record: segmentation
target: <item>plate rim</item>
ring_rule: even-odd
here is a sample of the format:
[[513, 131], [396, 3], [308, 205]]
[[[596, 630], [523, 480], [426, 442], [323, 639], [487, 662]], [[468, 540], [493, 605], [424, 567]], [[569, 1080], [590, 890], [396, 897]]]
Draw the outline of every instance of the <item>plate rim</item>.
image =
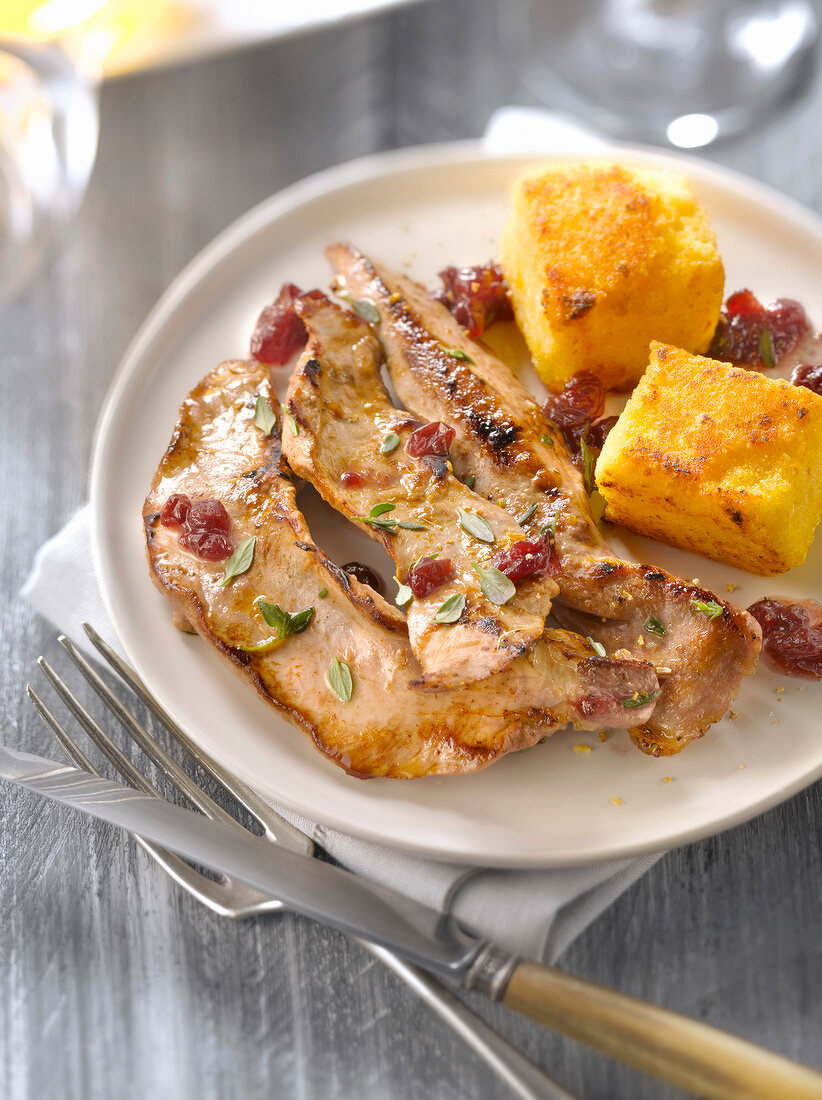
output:
[[[129, 661], [141, 672], [116, 611], [116, 585], [105, 554], [106, 518], [102, 506], [107, 452], [114, 444], [110, 428], [130, 387], [139, 379], [140, 367], [169, 323], [201, 285], [234, 252], [272, 222], [327, 192], [397, 172], [435, 168], [456, 162], [477, 161], [494, 163], [618, 158], [684, 170], [711, 180], [762, 205], [779, 207], [780, 217], [816, 237], [822, 249], [822, 217], [800, 202], [751, 177], [693, 156], [637, 145], [608, 144], [600, 146], [587, 157], [577, 151], [526, 149], [496, 153], [488, 152], [478, 140], [421, 145], [364, 156], [321, 171], [296, 182], [266, 198], [230, 223], [192, 257], [155, 303], [129, 343], [115, 371], [100, 410], [94, 434], [89, 481], [93, 564], [106, 612]], [[447, 844], [392, 840], [388, 846], [383, 835], [374, 828], [335, 813], [333, 807], [319, 814], [313, 807], [309, 816], [343, 833], [404, 852], [441, 861], [516, 868], [541, 868], [579, 866], [605, 861], [631, 858], [682, 846], [744, 824], [805, 789], [822, 776], [822, 763], [742, 808], [680, 831], [660, 844], [659, 839], [568, 852], [495, 853], [487, 858]], [[278, 794], [282, 806], [304, 815], [306, 808]], [[208, 751], [219, 760], [219, 752]]]

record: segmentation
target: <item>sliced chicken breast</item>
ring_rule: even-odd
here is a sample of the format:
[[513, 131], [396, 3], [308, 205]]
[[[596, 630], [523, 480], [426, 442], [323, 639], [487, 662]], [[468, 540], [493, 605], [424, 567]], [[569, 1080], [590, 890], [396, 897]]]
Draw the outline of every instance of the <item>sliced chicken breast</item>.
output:
[[[337, 244], [326, 252], [349, 294], [372, 303], [381, 315], [379, 334], [385, 349], [392, 383], [401, 401], [415, 416], [445, 421], [457, 430], [452, 450], [455, 471], [462, 477], [474, 475], [476, 490], [517, 516], [532, 508], [526, 527], [531, 532], [553, 525], [561, 564], [558, 594], [552, 612], [562, 624], [593, 638], [609, 652], [629, 650], [654, 662], [663, 684], [660, 697], [649, 722], [638, 722], [631, 733], [640, 749], [653, 755], [676, 753], [724, 714], [746, 676], [754, 671], [761, 641], [759, 626], [750, 615], [697, 586], [689, 584], [657, 568], [622, 561], [609, 549], [592, 518], [584, 485], [560, 437], [547, 422], [535, 400], [515, 378], [508, 367], [467, 334], [446, 309], [416, 283], [377, 264], [348, 244]], [[456, 359], [443, 353], [443, 346], [460, 350], [467, 358]], [[648, 628], [652, 615], [665, 634]]]
[[[538, 649], [532, 649], [501, 672], [479, 684], [432, 693], [416, 689], [422, 671], [409, 646], [404, 617], [374, 592], [340, 570], [315, 544], [295, 501], [295, 491], [281, 456], [279, 428], [269, 436], [253, 422], [259, 397], [277, 414], [278, 408], [267, 367], [257, 363], [229, 362], [221, 365], [194, 388], [182, 407], [173, 437], [156, 473], [144, 509], [147, 555], [153, 581], [170, 602], [177, 622], [197, 631], [264, 699], [303, 729], [322, 753], [352, 775], [404, 778], [476, 771], [513, 750], [526, 748], [568, 722], [585, 729], [628, 724], [631, 714], [650, 715], [657, 686], [652, 666], [641, 662], [597, 657], [589, 643], [563, 631], [547, 631]], [[174, 493], [194, 501], [219, 500], [231, 518], [231, 538], [237, 548], [253, 536], [256, 542], [251, 566], [226, 583], [224, 561], [205, 561], [182, 545], [180, 533], [161, 522], [161, 512]], [[259, 598], [291, 614], [314, 608], [306, 629], [277, 641], [258, 604]], [[350, 672], [350, 698], [344, 673], [328, 674], [338, 661]]]
[[429, 557], [445, 572], [450, 562], [450, 577], [428, 594], [412, 595], [407, 607], [409, 639], [430, 687], [478, 681], [508, 665], [542, 634], [557, 584], [547, 575], [524, 581], [501, 605], [484, 594], [479, 571], [493, 565], [496, 555], [526, 538], [522, 528], [507, 512], [473, 493], [453, 475], [446, 455], [415, 457], [409, 453], [409, 438], [422, 425], [394, 407], [379, 375], [383, 351], [370, 326], [354, 314], [328, 302], [306, 297], [296, 302], [310, 338], [292, 376], [286, 401], [293, 428], [285, 427], [282, 449], [293, 471], [310, 482], [331, 505], [383, 544], [396, 565], [398, 579], [407, 586], [415, 563]]

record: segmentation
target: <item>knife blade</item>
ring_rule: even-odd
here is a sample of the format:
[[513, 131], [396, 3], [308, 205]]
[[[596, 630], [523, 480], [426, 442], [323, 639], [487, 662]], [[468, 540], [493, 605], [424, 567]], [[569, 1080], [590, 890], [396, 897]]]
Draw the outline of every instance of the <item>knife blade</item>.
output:
[[0, 745], [0, 778], [154, 841], [186, 858], [239, 879], [282, 900], [294, 910], [350, 935], [370, 940], [439, 975], [457, 977], [465, 973], [485, 945], [477, 937], [462, 929], [453, 919], [385, 887], [370, 883], [339, 867], [274, 846], [237, 825], [232, 826], [86, 772], [79, 768]]

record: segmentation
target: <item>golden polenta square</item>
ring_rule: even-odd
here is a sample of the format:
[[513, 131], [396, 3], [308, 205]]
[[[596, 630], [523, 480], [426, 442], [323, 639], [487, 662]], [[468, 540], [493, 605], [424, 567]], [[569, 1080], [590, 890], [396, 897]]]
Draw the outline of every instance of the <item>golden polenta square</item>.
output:
[[582, 369], [591, 370], [611, 390], [631, 388], [644, 372], [652, 338], [697, 352], [706, 351], [720, 314], [724, 282], [723, 266], [707, 216], [684, 175], [668, 170], [633, 167], [595, 160], [553, 164], [528, 173], [514, 184], [500, 253], [517, 320], [539, 375], [550, 389], [560, 390], [566, 380]]
[[605, 443], [596, 468], [596, 482], [606, 501], [606, 518], [642, 534], [766, 576], [781, 574], [804, 561], [822, 512], [822, 398], [807, 389], [654, 342], [651, 349], [650, 364]]

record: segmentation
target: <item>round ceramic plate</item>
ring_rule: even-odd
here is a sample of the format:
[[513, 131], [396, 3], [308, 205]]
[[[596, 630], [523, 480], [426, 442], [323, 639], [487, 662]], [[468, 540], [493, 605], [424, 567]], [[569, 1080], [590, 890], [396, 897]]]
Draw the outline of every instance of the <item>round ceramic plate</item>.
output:
[[[822, 686], [780, 677], [764, 669], [746, 681], [730, 715], [675, 758], [651, 759], [633, 748], [626, 733], [612, 733], [604, 743], [595, 734], [560, 731], [547, 744], [508, 757], [479, 774], [410, 781], [352, 779], [316, 752], [306, 736], [265, 705], [200, 639], [175, 630], [167, 603], [149, 581], [140, 516], [144, 497], [187, 391], [221, 360], [244, 356], [257, 313], [287, 279], [305, 287], [329, 284], [323, 247], [340, 237], [426, 282], [448, 264], [472, 264], [495, 256], [511, 178], [536, 158], [485, 158], [474, 144], [415, 149], [363, 160], [303, 181], [250, 212], [215, 240], [178, 278], [151, 314], [125, 357], [99, 423], [92, 473], [95, 560], [106, 603], [128, 657], [163, 704], [204, 749], [267, 796], [314, 819], [362, 837], [441, 858], [475, 864], [552, 866], [607, 859], [681, 844], [743, 821], [784, 799], [822, 774]], [[822, 322], [822, 223], [777, 193], [697, 160], [621, 149], [613, 154], [624, 162], [665, 165], [685, 171], [708, 209], [726, 266], [726, 289], [751, 287], [760, 297], [791, 296], [801, 300], [816, 323]], [[746, 606], [764, 594], [819, 595], [821, 539], [806, 564], [783, 578], [767, 581], [613, 529], [612, 543], [621, 555], [655, 563], [719, 592]], [[365, 560], [388, 578], [394, 573], [382, 551], [304, 490], [300, 498], [316, 540], [336, 561]]]

